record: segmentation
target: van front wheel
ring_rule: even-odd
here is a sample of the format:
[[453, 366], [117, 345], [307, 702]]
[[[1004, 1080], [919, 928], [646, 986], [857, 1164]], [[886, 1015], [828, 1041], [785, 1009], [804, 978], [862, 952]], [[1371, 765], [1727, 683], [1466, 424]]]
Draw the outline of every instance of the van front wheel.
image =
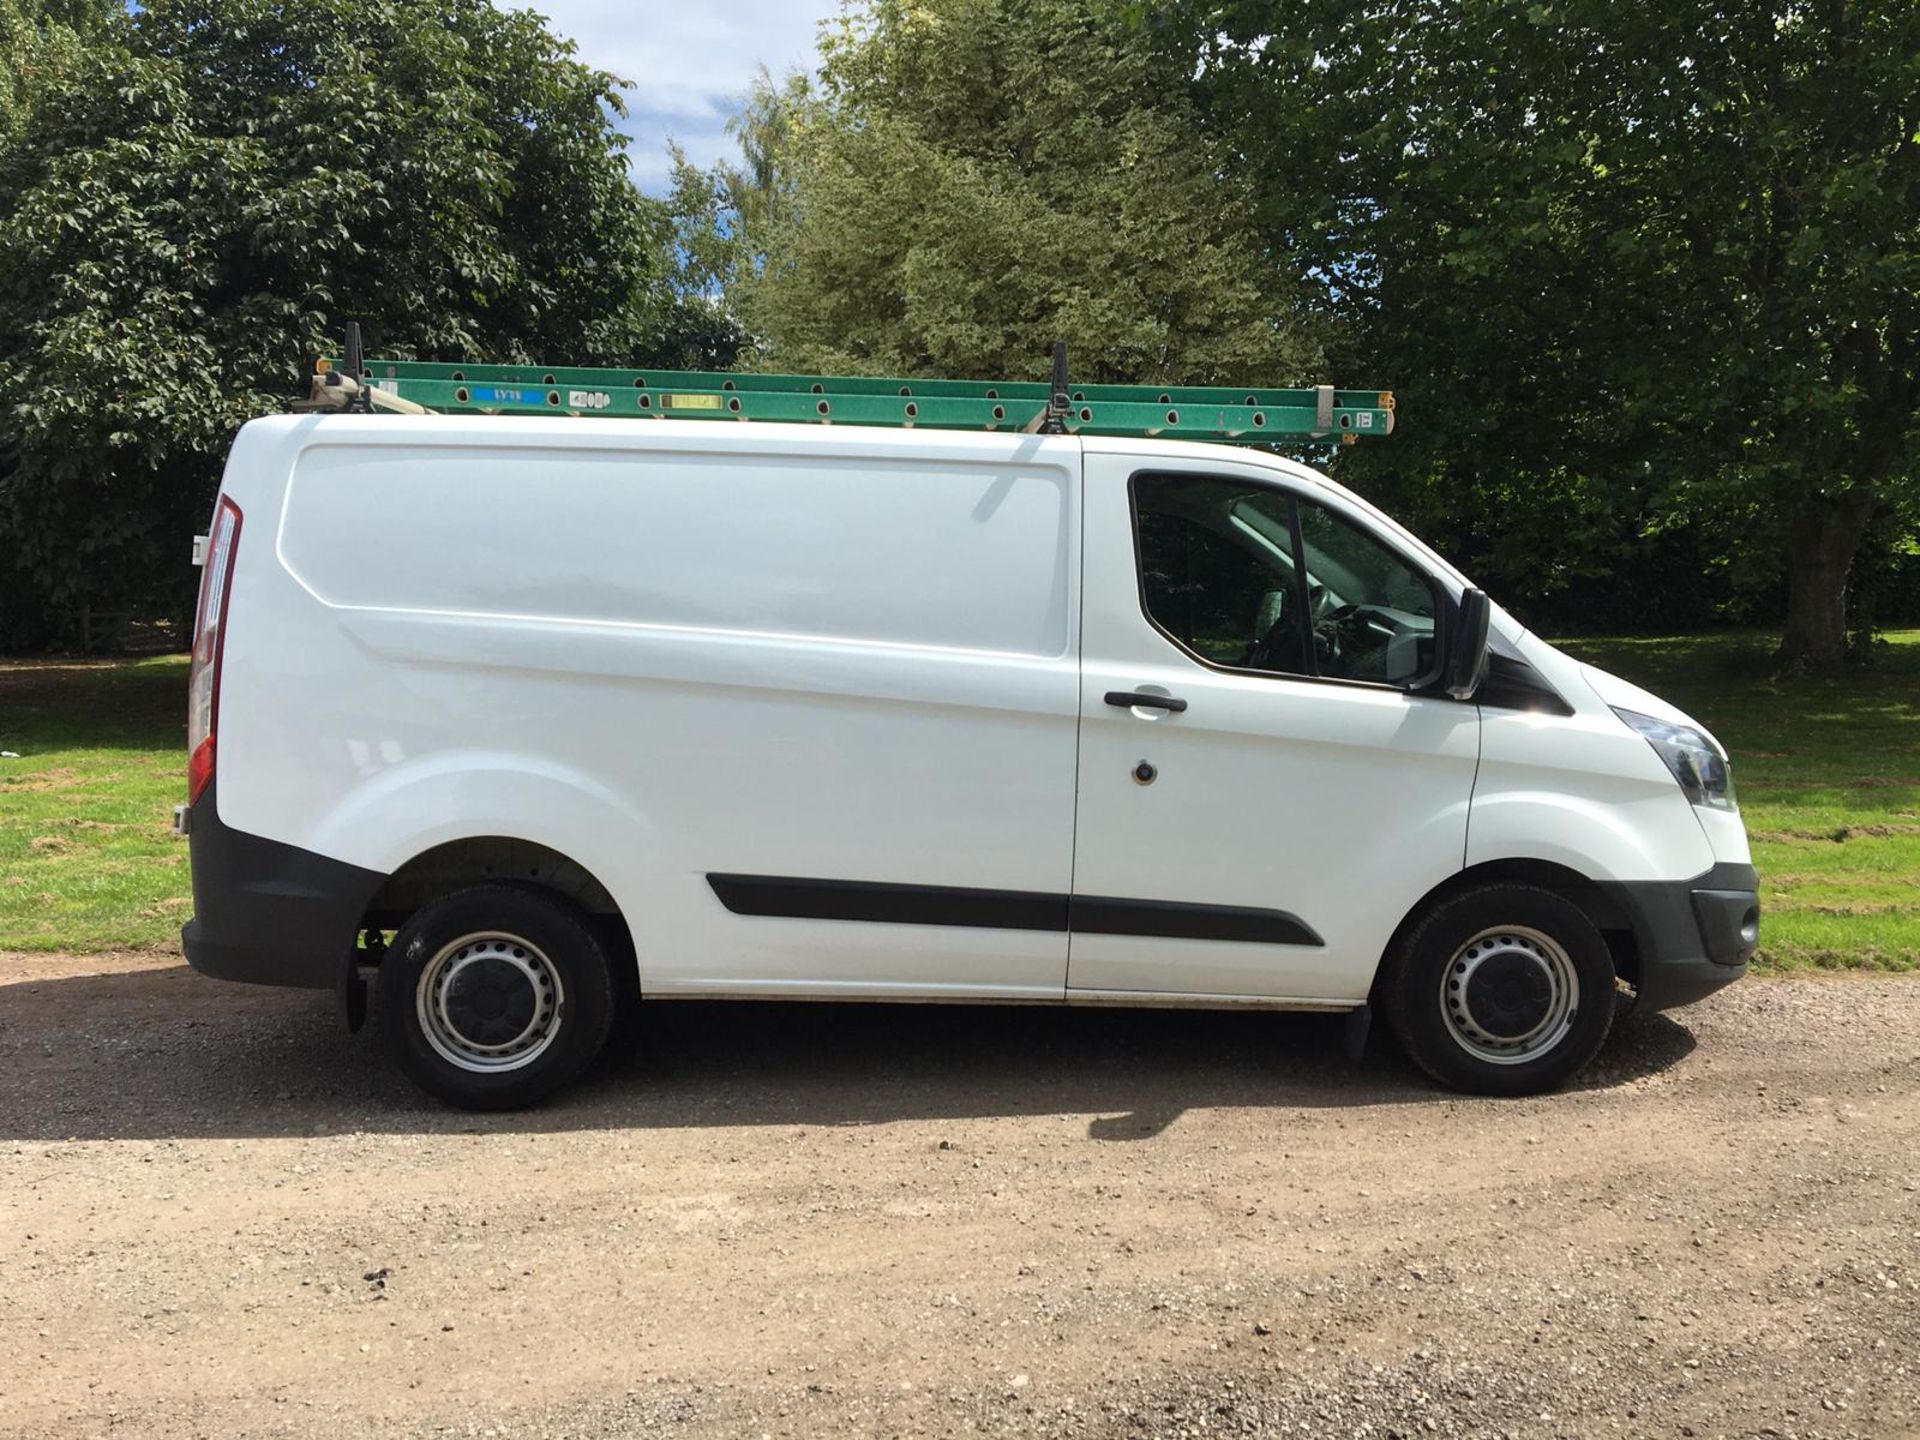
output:
[[1559, 1087], [1585, 1066], [1601, 1048], [1612, 1022], [1616, 988], [1613, 960], [1602, 934], [1582, 909], [1562, 896], [1535, 886], [1495, 883], [1468, 891], [1442, 902], [1412, 928], [1386, 960], [1378, 993], [1390, 1025], [1409, 1056], [1433, 1077], [1455, 1089], [1493, 1095], [1533, 1094]]
[[387, 1046], [396, 1063], [422, 1088], [447, 1103], [478, 1111], [531, 1105], [577, 1076], [602, 1048], [613, 1016], [612, 975], [607, 955], [583, 916], [568, 905], [537, 891], [508, 885], [483, 885], [455, 893], [421, 908], [401, 927], [381, 964], [376, 996]]

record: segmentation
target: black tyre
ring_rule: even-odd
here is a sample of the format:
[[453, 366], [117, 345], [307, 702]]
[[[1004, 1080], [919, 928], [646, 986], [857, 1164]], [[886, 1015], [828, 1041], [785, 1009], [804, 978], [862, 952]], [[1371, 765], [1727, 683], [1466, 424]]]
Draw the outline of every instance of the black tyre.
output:
[[1462, 1091], [1503, 1096], [1533, 1094], [1557, 1088], [1583, 1068], [1602, 1047], [1612, 1022], [1617, 985], [1611, 954], [1597, 927], [1579, 906], [1546, 889], [1520, 884], [1491, 884], [1441, 901], [1409, 930], [1384, 963], [1376, 995], [1390, 1025], [1408, 1055], [1439, 1082]]
[[375, 993], [386, 1044], [396, 1063], [427, 1092], [452, 1105], [475, 1110], [507, 1109], [533, 1104], [576, 1077], [604, 1046], [614, 1013], [614, 982], [606, 951], [581, 911], [544, 892], [507, 885], [482, 885], [455, 893], [421, 908], [402, 927], [384, 956]]

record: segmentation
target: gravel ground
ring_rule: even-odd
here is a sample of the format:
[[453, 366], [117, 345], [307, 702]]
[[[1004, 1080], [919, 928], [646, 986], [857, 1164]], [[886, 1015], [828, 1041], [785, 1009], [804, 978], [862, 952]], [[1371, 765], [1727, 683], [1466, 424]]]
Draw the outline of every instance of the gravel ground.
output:
[[1342, 1059], [1338, 1020], [1238, 1013], [654, 1005], [582, 1086], [548, 1109], [480, 1118], [430, 1107], [384, 1069], [371, 1035], [342, 1034], [324, 997], [216, 985], [163, 956], [0, 957], [0, 1436], [786, 1435], [1893, 1436], [1920, 1429], [1920, 980], [1752, 980], [1689, 1010], [1624, 1024], [1581, 1089], [1537, 1100], [1492, 1103], [1435, 1093], [1382, 1045], [1359, 1067]]

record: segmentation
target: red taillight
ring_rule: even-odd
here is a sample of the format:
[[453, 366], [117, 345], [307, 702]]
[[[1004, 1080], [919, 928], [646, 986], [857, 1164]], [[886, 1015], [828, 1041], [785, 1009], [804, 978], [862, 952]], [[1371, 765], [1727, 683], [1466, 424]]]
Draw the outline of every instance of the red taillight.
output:
[[189, 804], [197, 801], [213, 778], [215, 763], [215, 737], [209, 734], [190, 754], [189, 765]]
[[196, 803], [213, 779], [216, 753], [216, 732], [221, 670], [232, 569], [242, 518], [241, 512], [231, 499], [222, 496], [209, 539], [197, 611], [189, 681], [189, 804]]

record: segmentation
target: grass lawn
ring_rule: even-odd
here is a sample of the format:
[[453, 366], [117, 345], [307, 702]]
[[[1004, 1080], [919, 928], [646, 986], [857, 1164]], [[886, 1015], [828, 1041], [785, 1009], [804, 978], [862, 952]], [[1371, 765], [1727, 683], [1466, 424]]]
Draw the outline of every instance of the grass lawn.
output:
[[187, 661], [183, 655], [130, 661], [0, 662], [0, 750], [18, 752], [19, 759], [0, 759], [0, 949], [65, 949], [83, 951], [172, 943], [191, 912], [186, 845], [171, 834], [172, 806], [185, 799], [185, 712]]
[[1875, 669], [1834, 679], [1775, 684], [1765, 677], [1772, 637], [1744, 633], [1704, 637], [1565, 642], [1564, 649], [1672, 701], [1712, 729], [1733, 756], [1736, 787], [1761, 874], [1763, 958], [1779, 968], [1920, 969], [1920, 630], [1892, 633]]
[[[1778, 686], [1765, 677], [1770, 638], [1756, 634], [1568, 642], [1568, 650], [1668, 697], [1712, 727], [1733, 752], [1738, 789], [1762, 874], [1765, 960], [1780, 968], [1920, 969], [1920, 630], [1897, 633], [1876, 671]], [[19, 752], [19, 759], [0, 759], [0, 949], [92, 950], [172, 944], [190, 909], [186, 845], [170, 835], [171, 807], [184, 798], [185, 658], [164, 657], [134, 661], [0, 662], [0, 749]]]

